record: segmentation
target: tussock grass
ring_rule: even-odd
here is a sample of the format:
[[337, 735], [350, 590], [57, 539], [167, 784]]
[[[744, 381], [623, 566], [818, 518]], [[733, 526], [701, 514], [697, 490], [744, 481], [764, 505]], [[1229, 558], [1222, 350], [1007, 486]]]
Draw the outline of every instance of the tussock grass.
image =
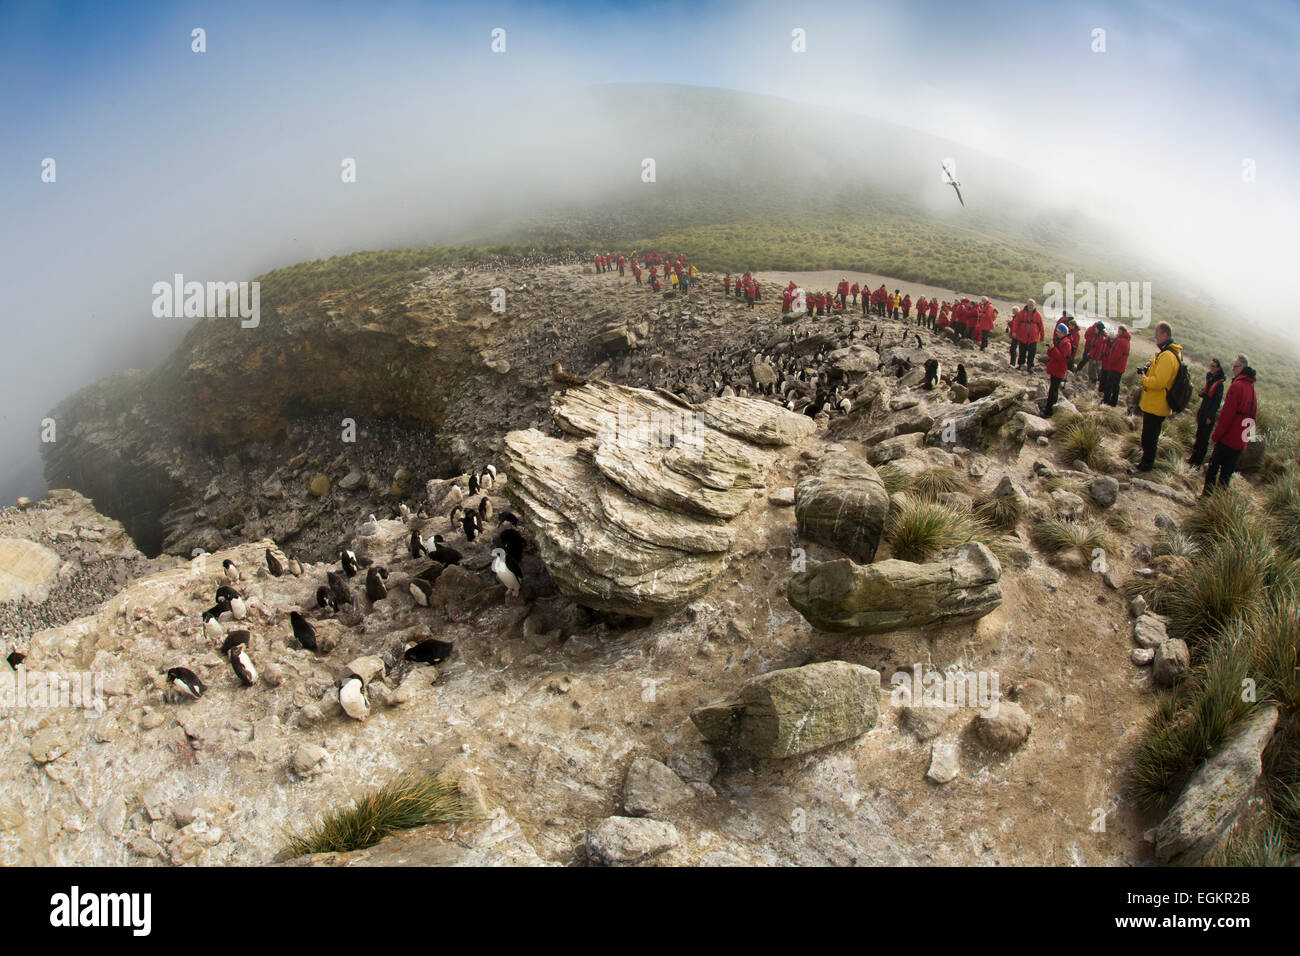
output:
[[969, 511], [919, 498], [908, 497], [901, 507], [891, 509], [886, 521], [884, 532], [894, 557], [905, 561], [925, 562], [942, 550], [971, 541], [981, 541], [997, 553], [988, 528]]
[[1014, 529], [1024, 517], [1026, 510], [1025, 501], [1018, 495], [999, 495], [985, 494], [977, 500], [974, 511], [976, 517], [991, 528], [1007, 531]]
[[1279, 547], [1290, 560], [1300, 560], [1300, 483], [1293, 477], [1271, 486], [1266, 499], [1267, 520], [1272, 536]]
[[910, 491], [919, 498], [932, 501], [937, 500], [938, 496], [943, 493], [967, 491], [969, 486], [965, 476], [952, 467], [939, 465], [925, 468], [912, 479]]
[[1065, 490], [1080, 496], [1086, 502], [1091, 502], [1091, 494], [1088, 482], [1081, 479], [1054, 475], [1040, 478], [1040, 484], [1049, 494], [1057, 490]]
[[1169, 615], [1169, 634], [1193, 644], [1208, 638], [1238, 620], [1248, 621], [1263, 608], [1266, 588], [1275, 580], [1272, 546], [1264, 539], [1246, 536], [1228, 536], [1214, 539], [1199, 559], [1187, 563], [1174, 578], [1164, 599], [1165, 612]]
[[426, 774], [408, 773], [358, 799], [353, 806], [321, 818], [305, 833], [287, 835], [288, 847], [295, 856], [326, 852], [347, 852], [372, 846], [384, 837], [396, 831], [440, 823], [473, 819], [474, 813], [460, 796], [455, 785]]
[[913, 480], [911, 475], [891, 463], [887, 463], [876, 469], [878, 475], [884, 484], [887, 493], [891, 495], [897, 492], [906, 491], [910, 488]]
[[1266, 536], [1266, 530], [1249, 493], [1237, 486], [1217, 487], [1208, 495], [1199, 499], [1195, 508], [1182, 522], [1185, 532], [1201, 543], [1208, 543], [1214, 539], [1229, 537]]
[[1072, 415], [1056, 433], [1056, 438], [1061, 452], [1069, 461], [1082, 460], [1094, 468], [1103, 469], [1110, 464], [1110, 456], [1103, 444], [1103, 431], [1097, 419], [1080, 415]]
[[1055, 553], [1073, 548], [1081, 551], [1089, 559], [1094, 548], [1106, 548], [1109, 541], [1108, 531], [1102, 522], [1094, 520], [1073, 521], [1053, 517], [1037, 522], [1032, 534], [1034, 541], [1044, 550]]
[[1202, 482], [1201, 476], [1194, 467], [1188, 464], [1182, 453], [1177, 453], [1172, 449], [1168, 449], [1158, 456], [1152, 470], [1152, 478], [1168, 486], [1186, 489], [1198, 489]]
[[1193, 538], [1179, 530], [1173, 529], [1161, 533], [1154, 541], [1152, 549], [1153, 556], [1170, 556], [1182, 558], [1191, 558], [1201, 553], [1200, 545]]
[[1147, 727], [1147, 733], [1136, 757], [1133, 779], [1139, 800], [1148, 805], [1160, 803], [1175, 795], [1193, 770], [1220, 746], [1236, 726], [1249, 717], [1256, 705], [1242, 699], [1242, 681], [1249, 676], [1249, 663], [1243, 650], [1234, 641], [1220, 640], [1210, 645], [1200, 666], [1174, 692], [1162, 695]]

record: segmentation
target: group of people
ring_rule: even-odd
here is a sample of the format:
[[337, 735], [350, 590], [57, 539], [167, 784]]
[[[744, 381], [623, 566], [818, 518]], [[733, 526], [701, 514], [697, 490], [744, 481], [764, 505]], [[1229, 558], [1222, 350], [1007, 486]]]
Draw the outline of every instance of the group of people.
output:
[[684, 294], [689, 294], [690, 287], [698, 281], [699, 272], [695, 265], [686, 263], [685, 253], [679, 253], [675, 258], [652, 251], [644, 253], [638, 264], [637, 251], [633, 250], [628, 258], [619, 253], [596, 255], [593, 260], [597, 274], [615, 271], [622, 277], [630, 267], [636, 285], [645, 285], [653, 293], [662, 292], [665, 282], [671, 291], [680, 291]]
[[761, 297], [761, 282], [747, 270], [742, 276], [734, 278], [728, 273], [723, 278], [724, 295], [729, 296], [733, 294], [746, 303], [748, 309], [753, 309]]

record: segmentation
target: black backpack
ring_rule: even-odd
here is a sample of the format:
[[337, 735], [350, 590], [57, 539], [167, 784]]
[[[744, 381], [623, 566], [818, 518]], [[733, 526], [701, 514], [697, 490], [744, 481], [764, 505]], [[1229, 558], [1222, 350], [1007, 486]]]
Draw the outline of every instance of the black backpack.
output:
[[1180, 364], [1174, 381], [1167, 391], [1167, 401], [1172, 413], [1178, 413], [1184, 411], [1190, 403], [1194, 392], [1191, 379], [1186, 367], [1176, 352], [1175, 354]]

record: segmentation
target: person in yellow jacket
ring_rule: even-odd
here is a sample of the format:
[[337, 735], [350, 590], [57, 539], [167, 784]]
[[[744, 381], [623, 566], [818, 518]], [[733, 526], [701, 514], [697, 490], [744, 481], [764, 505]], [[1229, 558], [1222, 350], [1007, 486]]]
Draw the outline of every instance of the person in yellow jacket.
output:
[[692, 283], [693, 283], [697, 277], [697, 269], [692, 263], [689, 267], [689, 276]]
[[1142, 458], [1135, 472], [1146, 472], [1152, 470], [1157, 454], [1158, 442], [1164, 419], [1172, 413], [1167, 398], [1168, 391], [1173, 385], [1181, 364], [1181, 346], [1172, 342], [1172, 328], [1167, 322], [1160, 322], [1155, 327], [1154, 336], [1158, 351], [1156, 355], [1142, 370], [1139, 407], [1143, 416], [1143, 423], [1141, 443]]

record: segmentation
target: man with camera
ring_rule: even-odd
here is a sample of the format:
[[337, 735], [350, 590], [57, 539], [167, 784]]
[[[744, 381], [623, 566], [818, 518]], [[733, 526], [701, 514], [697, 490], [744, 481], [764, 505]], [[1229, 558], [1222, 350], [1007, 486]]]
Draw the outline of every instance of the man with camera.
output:
[[1158, 443], [1164, 420], [1172, 411], [1167, 396], [1177, 377], [1181, 364], [1181, 346], [1172, 341], [1172, 329], [1168, 322], [1160, 322], [1155, 326], [1154, 337], [1158, 350], [1156, 356], [1141, 369], [1141, 389], [1139, 405], [1143, 418], [1141, 443], [1142, 457], [1136, 469], [1130, 469], [1130, 474], [1152, 471], [1157, 454]]

